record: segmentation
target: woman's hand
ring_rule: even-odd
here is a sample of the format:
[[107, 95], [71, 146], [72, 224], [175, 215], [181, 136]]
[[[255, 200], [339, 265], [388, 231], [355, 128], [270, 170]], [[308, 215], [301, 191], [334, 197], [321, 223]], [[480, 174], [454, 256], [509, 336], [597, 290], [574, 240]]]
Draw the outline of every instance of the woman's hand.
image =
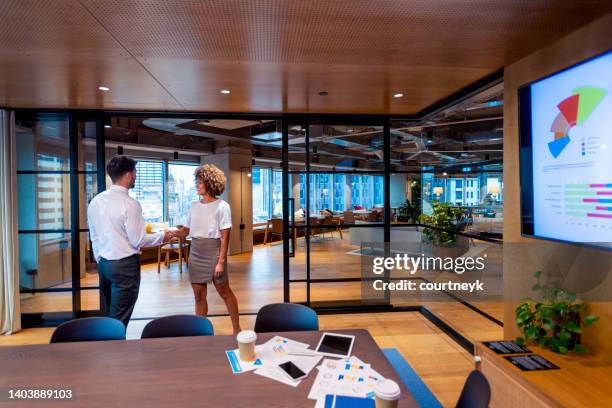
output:
[[182, 226], [182, 227], [174, 231], [174, 237], [184, 238], [188, 236], [190, 232], [190, 228]]
[[221, 278], [225, 270], [225, 262], [221, 261], [220, 261], [216, 264], [214, 274], [214, 278], [218, 279]]

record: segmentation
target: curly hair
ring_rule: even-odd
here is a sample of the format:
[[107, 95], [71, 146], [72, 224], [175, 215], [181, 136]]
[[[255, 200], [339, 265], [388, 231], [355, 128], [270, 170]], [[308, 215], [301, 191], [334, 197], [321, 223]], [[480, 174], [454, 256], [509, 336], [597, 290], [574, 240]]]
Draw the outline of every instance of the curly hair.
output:
[[224, 192], [227, 180], [225, 174], [219, 168], [212, 164], [205, 164], [198, 167], [195, 172], [196, 181], [201, 181], [209, 195], [216, 197], [220, 195]]

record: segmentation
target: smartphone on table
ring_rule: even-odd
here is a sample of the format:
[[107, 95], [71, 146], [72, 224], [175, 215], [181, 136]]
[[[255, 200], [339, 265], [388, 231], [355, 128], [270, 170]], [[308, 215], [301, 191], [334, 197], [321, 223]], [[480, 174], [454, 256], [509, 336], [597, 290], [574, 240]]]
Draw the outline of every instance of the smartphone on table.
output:
[[307, 377], [307, 374], [303, 372], [300, 368], [291, 361], [287, 361], [287, 362], [279, 364], [278, 366], [291, 380], [296, 381], [300, 380]]

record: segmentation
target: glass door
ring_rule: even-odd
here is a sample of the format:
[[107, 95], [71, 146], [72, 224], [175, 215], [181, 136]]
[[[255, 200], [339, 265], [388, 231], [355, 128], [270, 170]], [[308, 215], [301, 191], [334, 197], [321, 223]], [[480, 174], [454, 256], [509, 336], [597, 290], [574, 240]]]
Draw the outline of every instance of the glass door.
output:
[[385, 141], [386, 122], [357, 123], [344, 120], [321, 120], [309, 119], [297, 124], [290, 123], [285, 127], [284, 142], [284, 174], [286, 178], [287, 202], [288, 210], [285, 214], [286, 232], [286, 255], [285, 264], [288, 286], [285, 301], [300, 302], [316, 307], [333, 307], [364, 306], [361, 293], [363, 256], [376, 251], [385, 251], [383, 242], [388, 242], [389, 219], [384, 214], [389, 211], [388, 182], [389, 166], [385, 159], [385, 149], [389, 146]]

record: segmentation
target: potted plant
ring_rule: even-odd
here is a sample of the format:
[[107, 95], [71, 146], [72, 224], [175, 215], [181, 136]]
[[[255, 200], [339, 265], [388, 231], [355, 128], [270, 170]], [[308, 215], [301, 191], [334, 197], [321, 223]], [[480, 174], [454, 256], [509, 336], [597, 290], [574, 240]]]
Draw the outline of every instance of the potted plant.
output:
[[454, 207], [452, 207], [447, 203], [434, 202], [431, 215], [425, 214], [421, 214], [419, 218], [420, 222], [423, 224], [439, 228], [440, 229], [428, 228], [424, 228], [423, 233], [427, 240], [429, 242], [434, 245], [441, 245], [453, 243], [456, 239], [456, 235], [451, 232], [455, 230], [455, 223], [460, 220], [464, 213], [462, 209]]
[[584, 303], [576, 303], [576, 295], [555, 287], [542, 285], [540, 281], [541, 271], [533, 273], [538, 282], [531, 289], [542, 293], [543, 301], [539, 302], [529, 299], [520, 304], [515, 311], [516, 323], [524, 336], [516, 338], [516, 342], [521, 345], [528, 341], [535, 343], [543, 348], [550, 348], [553, 352], [564, 354], [568, 352], [584, 353], [588, 351], [581, 343], [582, 328], [590, 326], [597, 321], [598, 317], [591, 315], [582, 316], [588, 307]]
[[412, 204], [409, 200], [406, 200], [405, 204], [399, 207], [397, 220], [400, 222], [414, 222], [418, 221], [420, 214], [420, 209], [416, 206]]

